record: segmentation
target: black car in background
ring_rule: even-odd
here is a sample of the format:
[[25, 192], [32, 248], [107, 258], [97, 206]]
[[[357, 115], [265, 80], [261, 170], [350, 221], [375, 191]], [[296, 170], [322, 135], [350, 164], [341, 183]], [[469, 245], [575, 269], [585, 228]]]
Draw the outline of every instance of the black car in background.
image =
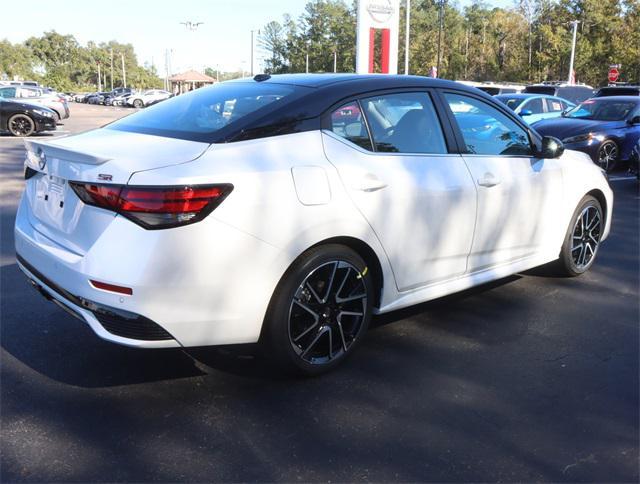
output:
[[559, 97], [568, 100], [575, 104], [579, 104], [581, 102], [593, 97], [594, 91], [592, 87], [584, 85], [574, 85], [559, 83], [550, 83], [546, 84], [535, 84], [526, 86], [523, 93], [542, 94]]
[[57, 114], [52, 110], [40, 105], [30, 104], [22, 102], [10, 101], [0, 98], [0, 132], [4, 133], [7, 132], [14, 136], [25, 137], [43, 131], [52, 131], [56, 129]]

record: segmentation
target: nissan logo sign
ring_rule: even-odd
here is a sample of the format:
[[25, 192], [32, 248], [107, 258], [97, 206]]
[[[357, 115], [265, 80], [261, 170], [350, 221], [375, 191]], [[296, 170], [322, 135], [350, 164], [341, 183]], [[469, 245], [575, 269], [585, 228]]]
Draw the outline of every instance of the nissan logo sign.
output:
[[367, 10], [373, 20], [378, 23], [384, 23], [388, 22], [394, 13], [394, 9], [390, 1], [391, 0], [372, 0], [367, 6]]

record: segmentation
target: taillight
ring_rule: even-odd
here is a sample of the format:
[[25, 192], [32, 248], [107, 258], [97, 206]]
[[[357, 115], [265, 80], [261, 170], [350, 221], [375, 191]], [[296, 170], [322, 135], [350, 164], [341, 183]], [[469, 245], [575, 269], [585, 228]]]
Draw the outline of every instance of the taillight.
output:
[[158, 187], [111, 185], [70, 182], [70, 186], [84, 203], [113, 211], [129, 219], [147, 229], [159, 229], [180, 226], [200, 221], [215, 209], [233, 189], [232, 184], [225, 184], [170, 187]]

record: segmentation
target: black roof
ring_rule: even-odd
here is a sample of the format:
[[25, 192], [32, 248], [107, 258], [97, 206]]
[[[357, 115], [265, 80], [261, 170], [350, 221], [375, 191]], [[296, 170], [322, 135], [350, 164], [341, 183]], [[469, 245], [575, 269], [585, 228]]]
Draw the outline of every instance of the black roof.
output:
[[344, 73], [338, 74], [328, 73], [320, 74], [284, 74], [261, 77], [266, 79], [257, 81], [253, 78], [240, 79], [234, 82], [260, 82], [295, 85], [319, 89], [338, 85], [342, 88], [347, 88], [348, 84], [355, 84], [360, 91], [362, 86], [375, 86], [375, 89], [380, 89], [410, 87], [451, 87], [472, 89], [468, 86], [452, 81], [421, 76], [377, 74], [362, 74]]

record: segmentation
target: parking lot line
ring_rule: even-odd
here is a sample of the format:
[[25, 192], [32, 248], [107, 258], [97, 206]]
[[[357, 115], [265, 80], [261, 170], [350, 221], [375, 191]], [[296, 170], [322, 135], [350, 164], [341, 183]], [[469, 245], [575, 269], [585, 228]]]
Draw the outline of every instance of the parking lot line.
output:
[[630, 175], [626, 176], [623, 176], [611, 177], [608, 179], [610, 182], [617, 181], [629, 180], [633, 180], [637, 178], [635, 175]]

